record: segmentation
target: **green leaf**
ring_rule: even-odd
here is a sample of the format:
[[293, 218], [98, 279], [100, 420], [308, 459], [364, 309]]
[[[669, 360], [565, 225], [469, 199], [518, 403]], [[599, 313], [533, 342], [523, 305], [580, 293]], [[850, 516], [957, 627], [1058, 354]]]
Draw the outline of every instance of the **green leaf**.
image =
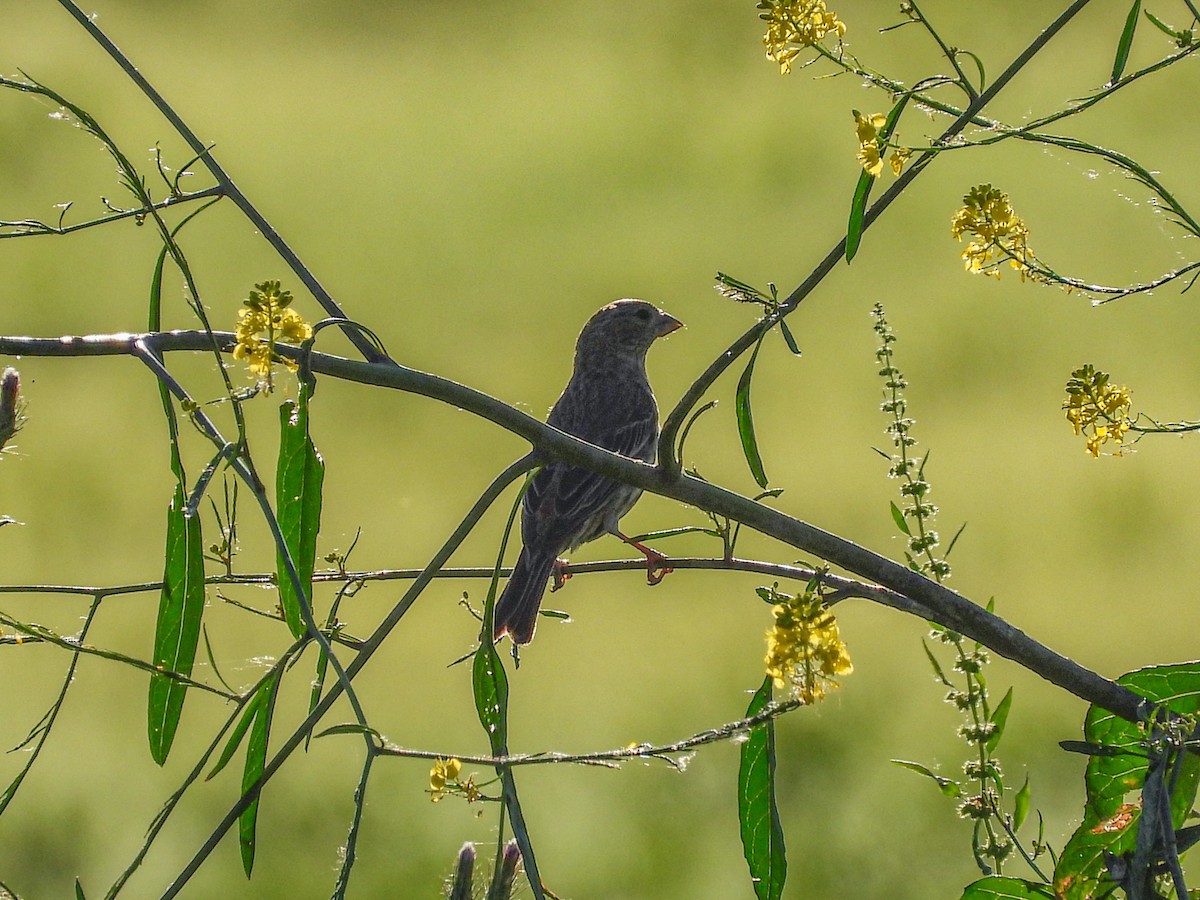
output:
[[954, 687], [953, 683], [946, 676], [943, 668], [938, 660], [926, 642], [922, 639], [922, 646], [936, 676], [943, 685], [947, 687]]
[[960, 784], [952, 779], [939, 775], [926, 766], [915, 762], [893, 759], [893, 764], [924, 776], [934, 781], [937, 785], [940, 792], [947, 797], [956, 798], [962, 796], [962, 790]]
[[1029, 778], [1027, 775], [1025, 781], [1014, 797], [1013, 830], [1016, 831], [1020, 829], [1027, 817], [1031, 806], [1031, 790]]
[[996, 728], [986, 742], [986, 749], [989, 754], [994, 752], [1003, 735], [1007, 718], [1012, 704], [1013, 690], [1010, 686], [1001, 702], [992, 712], [989, 722]]
[[76, 877], [74, 888], [75, 886], [75, 894], [76, 900], [86, 900], [86, 896], [80, 880]]
[[[1108, 748], [1103, 754], [1092, 751], [1085, 772], [1086, 799], [1083, 820], [1062, 851], [1054, 875], [1055, 884], [1064, 885], [1063, 900], [1090, 898], [1108, 878], [1104, 855], [1131, 853], [1135, 847], [1140, 815], [1140, 804], [1131, 801], [1130, 794], [1143, 788], [1149, 764], [1140, 727], [1093, 705], [1085, 716], [1084, 739], [1079, 748]], [[1155, 703], [1165, 704], [1173, 713], [1187, 716], [1200, 712], [1200, 662], [1137, 669], [1117, 679], [1118, 683]], [[1170, 800], [1174, 825], [1178, 829], [1194, 805], [1200, 776], [1200, 756], [1191, 753], [1184, 755]]]
[[1121, 79], [1126, 66], [1134, 36], [1140, 18], [1141, 0], [1135, 0], [1128, 14], [1119, 42], [1114, 62], [1110, 84], [1115, 83]]
[[[243, 795], [258, 783], [264, 773], [271, 724], [282, 668], [276, 670], [275, 674], [261, 685], [254, 703], [256, 709], [247, 747], [242, 783]], [[261, 794], [253, 799], [239, 817], [239, 843], [244, 870], [248, 878], [251, 874], [254, 862], [256, 822]]]
[[911, 536], [911, 531], [905, 519], [903, 512], [893, 500], [890, 504], [890, 508], [893, 520], [900, 531], [907, 536]]
[[964, 55], [970, 57], [976, 65], [980, 80], [977, 91], [982, 92], [986, 86], [986, 74], [983, 62], [975, 53], [967, 50], [960, 49], [956, 51], [956, 55]]
[[472, 670], [472, 683], [477, 715], [488, 737], [493, 755], [504, 755], [507, 751], [507, 718], [508, 688], [507, 677], [501, 660], [490, 638], [491, 623], [486, 622], [484, 632], [484, 637], [474, 655]]
[[365, 735], [369, 735], [378, 739], [382, 739], [382, 735], [374, 728], [356, 723], [345, 723], [332, 726], [315, 735], [316, 739], [328, 736], [346, 734]]
[[317, 538], [320, 526], [324, 464], [309, 435], [308, 408], [309, 389], [302, 386], [298, 402], [289, 401], [280, 406], [281, 434], [276, 483], [277, 515], [286, 546], [298, 572], [306, 596], [299, 598], [286, 568], [283, 553], [277, 553], [277, 573], [281, 605], [288, 625], [293, 635], [299, 639], [307, 632], [301, 604], [311, 606], [313, 570], [315, 566]]
[[[847, 230], [845, 259], [847, 263], [851, 262], [860, 246], [867, 206], [867, 201], [876, 178], [863, 169], [859, 175], [852, 201]], [[909, 98], [909, 94], [903, 94], [889, 113], [879, 134], [880, 142], [890, 137]]]
[[215, 777], [227, 764], [233, 756], [240, 745], [251, 724], [255, 719], [263, 696], [260, 691], [256, 691], [255, 696], [248, 702], [243, 710], [242, 715], [230, 736], [217, 762], [206, 777], [206, 781]]
[[769, 482], [764, 469], [755, 434], [751, 402], [751, 380], [758, 353], [762, 345], [761, 336], [737, 385], [735, 404], [737, 422], [744, 454], [752, 474], [759, 487], [766, 488]]
[[785, 320], [781, 318], [779, 321], [780, 331], [789, 349], [795, 356], [802, 356], [802, 351], [795, 339]]
[[990, 876], [968, 885], [960, 900], [1047, 900], [1053, 900], [1055, 894], [1049, 885], [1006, 876]]
[[[738, 804], [742, 843], [756, 896], [761, 900], [777, 900], [782, 894], [786, 878], [787, 864], [783, 833], [776, 802], [774, 778], [776, 759], [774, 740], [774, 722], [768, 721], [755, 727], [741, 747], [738, 783]], [[746, 710], [746, 716], [751, 717], [763, 710], [772, 700], [772, 678], [767, 676]]]
[[784, 492], [785, 488], [774, 488], [761, 492], [751, 499], [755, 502], [759, 502], [765, 499], [779, 497]]
[[876, 178], [863, 168], [860, 172], [853, 196], [847, 230], [845, 258], [848, 264], [852, 261], [860, 246], [865, 214], [867, 207], [867, 202]]
[[[152, 660], [157, 667], [190, 677], [198, 645], [205, 600], [202, 532], [199, 516], [185, 516], [187, 499], [181, 477], [177, 482], [174, 496], [168, 511], [163, 587], [160, 595]], [[152, 674], [150, 680], [148, 698], [148, 735], [152, 759], [161, 766], [167, 760], [180, 719], [187, 689], [184, 683], [161, 674]], [[181, 475], [176, 446], [172, 443], [173, 468]]]
[[1183, 33], [1176, 30], [1157, 17], [1147, 9], [1145, 15], [1160, 31], [1176, 40], [1180, 40]]

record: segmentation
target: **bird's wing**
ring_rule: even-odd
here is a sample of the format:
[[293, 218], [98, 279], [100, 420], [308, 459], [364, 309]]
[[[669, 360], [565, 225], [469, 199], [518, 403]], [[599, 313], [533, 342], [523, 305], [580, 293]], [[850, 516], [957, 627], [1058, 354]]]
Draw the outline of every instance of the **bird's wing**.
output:
[[[562, 552], [579, 539], [579, 531], [590, 518], [606, 508], [608, 502], [618, 490], [624, 487], [621, 483], [579, 467], [563, 463], [552, 463], [541, 470], [530, 484], [523, 501], [523, 527], [526, 542], [530, 539], [530, 530], [549, 539], [552, 535], [560, 538], [551, 542], [563, 544], [557, 552]], [[657, 416], [649, 416], [626, 423], [593, 438], [590, 442], [628, 457], [649, 461], [653, 459], [657, 434]]]

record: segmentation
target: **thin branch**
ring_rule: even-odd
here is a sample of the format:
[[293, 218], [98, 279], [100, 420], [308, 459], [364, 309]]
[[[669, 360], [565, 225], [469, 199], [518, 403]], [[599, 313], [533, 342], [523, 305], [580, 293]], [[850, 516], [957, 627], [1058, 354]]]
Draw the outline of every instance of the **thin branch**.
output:
[[[283, 259], [329, 315], [341, 319], [347, 318], [338, 304], [271, 224], [237, 186], [212, 154], [210, 147], [203, 142], [131, 61], [84, 11], [71, 0], [59, 0], [60, 4], [109, 55], [155, 106], [203, 163], [219, 186], [222, 193], [230, 198]], [[345, 326], [343, 330], [350, 342], [369, 361], [386, 362], [387, 358], [357, 329]]]
[[797, 697], [788, 700], [770, 704], [752, 716], [699, 732], [687, 738], [664, 744], [639, 743], [611, 750], [580, 753], [567, 753], [547, 751], [499, 756], [475, 755], [462, 755], [403, 748], [386, 742], [377, 752], [381, 756], [423, 759], [445, 759], [453, 757], [464, 763], [506, 769], [522, 766], [566, 763], [612, 767], [622, 761], [633, 759], [660, 759], [677, 766], [670, 756], [689, 751], [708, 744], [743, 737], [754, 727], [773, 720], [806, 704]]
[[[678, 433], [692, 411], [719, 377], [769, 330], [790, 313], [822, 282], [844, 257], [847, 237], [843, 235], [805, 280], [774, 309], [732, 343], [690, 386], [664, 421], [659, 440], [658, 456], [667, 475], [678, 476], [682, 466], [673, 453]], [[974, 98], [933, 144], [932, 148], [919, 155], [864, 214], [861, 231], [865, 232], [935, 157], [939, 149], [950, 144], [1061, 29], [1087, 6], [1090, 0], [1076, 0], [1021, 52], [987, 89]]]
[[227, 700], [238, 700], [238, 695], [207, 684], [175, 671], [166, 669], [144, 660], [115, 651], [83, 644], [80, 637], [64, 637], [41, 625], [22, 622], [0, 611], [0, 623], [30, 637], [30, 641], [15, 641], [11, 643], [48, 643], [70, 651], [75, 654], [92, 655], [118, 662], [222, 697]]
[[[444, 565], [499, 495], [534, 465], [533, 457], [527, 456], [512, 464], [493, 480], [475, 503], [459, 525], [429, 562], [422, 574], [405, 593], [368, 639], [346, 668], [348, 680], [352, 680], [367, 663], [430, 582], [434, 573]], [[258, 796], [261, 789], [305, 739], [307, 735], [324, 716], [341, 695], [343, 688], [341, 681], [336, 681], [303, 722], [298, 725], [265, 765], [261, 778], [242, 795], [164, 892], [161, 900], [177, 896], [242, 812]], [[391, 366], [373, 366], [362, 362], [371, 369], [390, 370]]]
[[36, 236], [41, 235], [65, 235], [93, 227], [129, 218], [139, 218], [147, 216], [152, 210], [159, 211], [193, 201], [223, 196], [222, 189], [217, 185], [205, 189], [176, 196], [170, 196], [147, 207], [125, 210], [103, 217], [70, 225], [53, 225], [37, 220], [0, 221], [0, 229], [21, 229], [7, 232], [0, 232], [0, 239]]
[[[817, 577], [834, 592], [830, 599], [835, 602], [855, 597], [928, 618], [929, 611], [907, 598], [879, 586], [806, 567], [740, 558], [664, 556], [664, 563], [676, 570], [715, 570], [748, 572], [784, 579], [808, 582]], [[163, 585], [160, 581], [114, 585], [102, 588], [50, 584], [0, 585], [0, 594], [38, 593], [72, 595], [125, 595], [160, 591]], [[424, 573], [424, 569], [407, 568], [364, 571], [318, 571], [313, 574], [313, 583], [368, 583], [415, 579]], [[640, 558], [567, 563], [561, 569], [567, 575], [607, 572], [645, 572], [646, 562]], [[276, 584], [276, 575], [267, 573], [207, 575], [205, 586], [269, 586]], [[474, 567], [446, 567], [432, 574], [437, 579], [491, 579], [496, 570], [493, 566]], [[499, 576], [508, 577], [512, 571], [510, 567], [500, 567]], [[254, 610], [258, 613], [275, 618], [283, 617]]]
[[[60, 691], [49, 709], [31, 733], [19, 746], [23, 747], [33, 741], [32, 746], [21, 769], [0, 796], [0, 815], [2, 815], [19, 790], [25, 778], [36, 762], [52, 731], [65, 702], [68, 691], [74, 682], [75, 674], [82, 652], [77, 646], [72, 655]], [[101, 600], [100, 596], [94, 596], [76, 640], [80, 645], [85, 639], [98, 611]]]

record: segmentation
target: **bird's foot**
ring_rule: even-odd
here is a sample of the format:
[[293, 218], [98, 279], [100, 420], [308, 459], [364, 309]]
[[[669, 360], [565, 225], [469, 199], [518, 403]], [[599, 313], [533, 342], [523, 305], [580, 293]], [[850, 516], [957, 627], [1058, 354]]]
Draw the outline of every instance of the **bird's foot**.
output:
[[566, 569], [570, 561], [558, 557], [555, 561], [552, 571], [552, 575], [553, 581], [550, 588], [550, 592], [555, 592], [561, 589], [573, 575]]
[[673, 572], [673, 568], [667, 564], [668, 557], [658, 551], [630, 538], [618, 531], [612, 532], [623, 541], [636, 549], [646, 557], [647, 569], [647, 583], [652, 586], [661, 582], [665, 576]]
[[642, 548], [647, 560], [647, 583], [652, 586], [657, 584], [675, 570], [667, 562], [667, 557], [655, 550], [646, 547]]

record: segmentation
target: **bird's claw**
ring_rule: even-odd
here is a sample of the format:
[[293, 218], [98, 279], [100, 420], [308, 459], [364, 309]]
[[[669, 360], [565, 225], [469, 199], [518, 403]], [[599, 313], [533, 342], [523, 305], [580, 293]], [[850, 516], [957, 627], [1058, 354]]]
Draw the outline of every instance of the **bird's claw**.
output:
[[674, 571], [672, 567], [666, 563], [667, 558], [662, 554], [652, 550], [647, 549], [646, 553], [647, 563], [647, 583], [652, 586], [661, 582], [666, 576]]
[[572, 574], [566, 570], [568, 565], [568, 560], [560, 558], [556, 560], [552, 570], [553, 581], [549, 591], [555, 592], [561, 589], [572, 576]]

